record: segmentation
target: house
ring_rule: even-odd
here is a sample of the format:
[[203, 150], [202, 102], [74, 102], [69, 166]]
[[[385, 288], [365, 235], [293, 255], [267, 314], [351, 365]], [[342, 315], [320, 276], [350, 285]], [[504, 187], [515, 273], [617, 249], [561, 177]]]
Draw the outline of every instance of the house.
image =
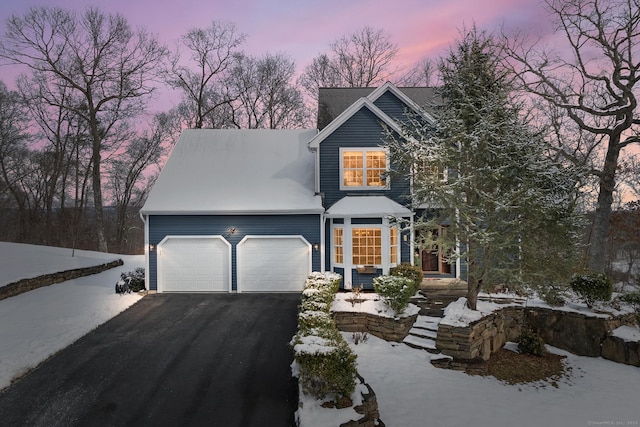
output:
[[300, 291], [309, 271], [334, 271], [343, 275], [343, 288], [362, 285], [371, 289], [373, 276], [389, 273], [390, 268], [401, 263], [419, 263], [428, 274], [460, 278], [460, 266], [443, 263], [435, 247], [416, 251], [412, 220], [422, 212], [410, 210], [410, 181], [399, 174], [387, 174], [392, 168], [388, 151], [382, 146], [385, 129], [401, 135], [397, 121], [406, 117], [407, 109], [420, 113], [428, 120], [433, 120], [418, 104], [433, 96], [428, 88], [400, 89], [388, 83], [378, 88], [322, 89], [319, 98], [318, 129], [274, 130], [191, 129], [183, 132], [141, 211], [145, 224], [145, 249], [147, 264], [147, 289], [160, 292], [180, 291], [269, 292]]

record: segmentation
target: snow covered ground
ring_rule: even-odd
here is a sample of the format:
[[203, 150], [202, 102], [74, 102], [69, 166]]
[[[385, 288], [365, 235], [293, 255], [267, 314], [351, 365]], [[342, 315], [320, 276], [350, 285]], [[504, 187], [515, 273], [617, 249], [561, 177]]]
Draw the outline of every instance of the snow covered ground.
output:
[[[569, 374], [557, 382], [557, 388], [548, 383], [537, 383], [525, 385], [511, 385], [500, 382], [492, 377], [471, 376], [465, 373], [433, 367], [430, 363], [432, 355], [422, 350], [413, 349], [403, 344], [392, 343], [370, 336], [366, 343], [351, 346], [358, 355], [358, 371], [376, 392], [381, 418], [387, 426], [485, 426], [489, 427], [536, 426], [587, 426], [591, 425], [640, 426], [640, 410], [638, 406], [638, 393], [640, 381], [640, 368], [619, 364], [602, 359], [576, 356], [558, 349], [547, 347], [550, 351], [568, 356], [565, 361]], [[346, 340], [351, 341], [349, 334], [345, 334]]]
[[109, 262], [121, 257], [115, 254], [106, 254], [98, 252], [77, 250], [72, 258], [72, 250], [68, 249], [34, 245], [0, 242], [0, 287], [21, 279], [37, 277], [38, 276], [67, 270], [93, 266]]
[[[370, 335], [367, 342], [354, 345], [351, 341], [351, 334], [344, 335], [358, 356], [358, 370], [376, 392], [382, 420], [389, 426], [537, 426], [566, 426], [613, 425], [640, 426], [640, 410], [638, 404], [640, 369], [597, 358], [580, 357], [555, 349], [550, 350], [566, 355], [569, 374], [557, 383], [557, 388], [547, 383], [524, 385], [508, 385], [489, 377], [475, 377], [459, 372], [435, 368], [430, 363], [431, 354], [396, 343], [390, 343]], [[134, 294], [122, 296], [116, 295], [113, 288], [121, 271], [130, 271], [145, 264], [142, 256], [119, 256], [111, 254], [81, 253], [83, 260], [69, 260], [70, 250], [38, 247], [18, 247], [0, 242], [0, 284], [50, 272], [107, 262], [119, 257], [125, 262], [124, 266], [96, 275], [42, 288], [0, 301], [0, 388], [6, 387], [12, 378], [23, 373], [136, 302], [141, 297]], [[329, 410], [316, 408], [310, 417], [317, 422], [303, 427], [335, 426], [336, 416]], [[5, 279], [5, 266], [12, 276], [17, 279]], [[72, 264], [86, 261], [85, 257], [93, 260], [87, 264]]]
[[0, 243], [0, 284], [6, 284], [20, 279], [58, 271], [101, 264], [120, 258], [124, 260], [124, 265], [98, 274], [41, 288], [0, 301], [0, 389], [9, 385], [12, 378], [21, 375], [41, 362], [124, 310], [142, 297], [136, 294], [118, 295], [113, 291], [122, 271], [131, 271], [144, 265], [144, 256], [124, 256], [83, 251], [76, 251], [76, 257], [71, 258], [71, 250], [65, 249], [8, 243]]
[[[358, 371], [376, 392], [381, 418], [387, 426], [428, 426], [432, 427], [467, 426], [495, 427], [528, 426], [640, 426], [640, 410], [638, 406], [638, 393], [640, 381], [640, 368], [620, 364], [600, 358], [581, 357], [547, 345], [548, 351], [567, 356], [564, 360], [566, 375], [554, 384], [548, 382], [514, 385], [503, 383], [492, 377], [471, 376], [462, 372], [437, 368], [429, 363], [435, 356], [425, 351], [411, 348], [404, 344], [387, 342], [369, 334], [367, 342], [355, 345], [349, 332], [342, 334], [357, 355]], [[336, 425], [335, 420], [357, 419], [351, 408], [338, 410], [321, 408], [317, 402], [303, 396], [303, 427], [331, 427]], [[474, 320], [468, 310], [453, 303], [448, 310], [448, 323], [466, 324]], [[479, 300], [479, 307], [487, 313], [504, 306]], [[637, 328], [620, 328], [618, 335], [634, 338], [639, 332]], [[332, 307], [344, 311], [352, 311], [351, 307], [338, 300]], [[381, 311], [358, 303], [354, 309], [375, 313]], [[517, 350], [516, 344], [508, 343], [507, 348]], [[580, 307], [567, 309], [580, 311]]]

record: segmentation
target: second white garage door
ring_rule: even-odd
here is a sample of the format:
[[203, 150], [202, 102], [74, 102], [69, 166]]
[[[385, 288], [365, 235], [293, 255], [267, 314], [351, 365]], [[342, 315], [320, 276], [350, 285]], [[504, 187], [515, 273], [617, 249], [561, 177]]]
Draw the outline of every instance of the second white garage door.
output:
[[300, 292], [308, 275], [311, 271], [311, 244], [301, 236], [246, 236], [237, 246], [237, 284], [238, 292]]
[[221, 236], [197, 236], [193, 237], [167, 236], [158, 246], [159, 292], [203, 292], [230, 291], [231, 245]]

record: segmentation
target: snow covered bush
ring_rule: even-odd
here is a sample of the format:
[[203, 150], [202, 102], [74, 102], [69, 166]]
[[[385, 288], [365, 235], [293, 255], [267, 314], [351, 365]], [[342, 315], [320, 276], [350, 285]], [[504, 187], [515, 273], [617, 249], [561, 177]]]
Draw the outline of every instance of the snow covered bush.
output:
[[337, 403], [341, 398], [350, 396], [355, 389], [356, 381], [356, 356], [342, 336], [338, 333], [336, 337], [330, 338], [319, 337], [315, 335], [301, 336], [296, 336], [294, 343], [295, 358], [299, 372], [299, 378], [303, 392], [318, 399], [333, 398]]
[[356, 381], [356, 356], [336, 327], [334, 322], [329, 313], [330, 307], [341, 282], [341, 276], [334, 273], [311, 273], [304, 286], [298, 317], [298, 330], [291, 343], [293, 347], [297, 373], [303, 392], [317, 399], [333, 398], [337, 403], [341, 398], [350, 396], [355, 389]]
[[595, 272], [585, 272], [583, 273], [575, 274], [571, 279], [570, 283], [572, 290], [578, 294], [582, 298], [589, 308], [593, 307], [594, 302], [599, 301], [605, 302], [611, 300], [613, 289], [613, 282], [606, 274]]
[[421, 268], [417, 266], [413, 266], [408, 263], [403, 263], [399, 265], [390, 269], [390, 275], [395, 276], [404, 277], [412, 280], [414, 288], [414, 294], [418, 291], [421, 284], [424, 276], [423, 272]]
[[133, 271], [125, 272], [121, 273], [120, 280], [118, 284], [124, 285], [126, 283], [130, 292], [137, 292], [145, 289], [145, 269], [140, 267]]
[[529, 329], [525, 327], [517, 339], [518, 348], [521, 353], [533, 355], [538, 356], [542, 356], [546, 353], [546, 349], [544, 345], [544, 340], [540, 336]]
[[409, 304], [410, 299], [414, 296], [416, 291], [413, 280], [405, 277], [395, 276], [386, 276], [382, 275], [373, 279], [373, 284], [375, 292], [379, 294], [384, 302], [392, 309], [394, 310], [397, 315], [401, 315]]

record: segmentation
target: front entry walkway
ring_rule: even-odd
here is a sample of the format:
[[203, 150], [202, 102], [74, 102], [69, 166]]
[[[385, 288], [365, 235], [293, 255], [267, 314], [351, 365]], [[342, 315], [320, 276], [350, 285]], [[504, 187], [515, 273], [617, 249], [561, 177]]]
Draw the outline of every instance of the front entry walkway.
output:
[[297, 408], [297, 385], [291, 374], [292, 352], [288, 344], [296, 329], [300, 294], [162, 294], [148, 295], [130, 308], [54, 356], [0, 394], [0, 424], [8, 426], [229, 426], [294, 426], [294, 413]]

